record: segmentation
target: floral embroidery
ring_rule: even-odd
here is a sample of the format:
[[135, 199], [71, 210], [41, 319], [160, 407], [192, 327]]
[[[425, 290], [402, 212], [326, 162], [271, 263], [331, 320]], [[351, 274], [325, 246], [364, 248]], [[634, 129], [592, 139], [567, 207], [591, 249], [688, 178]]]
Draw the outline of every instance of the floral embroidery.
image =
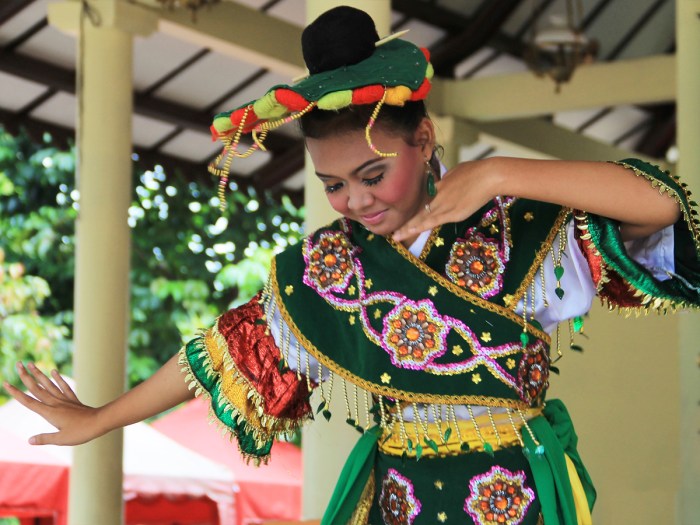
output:
[[549, 364], [550, 360], [547, 351], [540, 340], [535, 345], [527, 347], [524, 352], [519, 366], [517, 378], [521, 397], [524, 401], [532, 405], [537, 404], [540, 400], [548, 386], [549, 370]]
[[525, 474], [522, 470], [514, 473], [499, 466], [494, 466], [487, 473], [473, 477], [469, 482], [470, 496], [465, 500], [464, 511], [470, 515], [475, 523], [486, 525], [517, 525], [522, 523], [528, 509], [535, 497], [533, 490], [525, 485]]
[[389, 469], [387, 474], [382, 481], [382, 488], [379, 500], [379, 504], [381, 508], [383, 520], [386, 525], [411, 525], [421, 510], [421, 502], [414, 496], [414, 487], [410, 480], [400, 474], [394, 469]]
[[382, 337], [382, 345], [389, 354], [393, 364], [399, 367], [420, 370], [436, 358], [442, 355], [446, 349], [446, 326], [430, 301], [426, 300], [415, 302], [407, 300], [393, 309], [383, 320], [384, 326]]
[[352, 247], [346, 235], [341, 232], [323, 232], [320, 237], [318, 243], [307, 252], [306, 259], [307, 266], [304, 277], [304, 283], [311, 286], [321, 293], [332, 291], [341, 292], [347, 288], [354, 271], [354, 266], [352, 256]]
[[502, 274], [504, 270], [504, 262], [496, 242], [492, 239], [488, 239], [480, 233], [473, 233], [463, 240], [458, 240], [452, 247], [449, 259], [446, 268], [446, 274], [450, 280], [459, 286], [470, 290], [483, 298], [488, 298], [499, 293], [502, 287]]

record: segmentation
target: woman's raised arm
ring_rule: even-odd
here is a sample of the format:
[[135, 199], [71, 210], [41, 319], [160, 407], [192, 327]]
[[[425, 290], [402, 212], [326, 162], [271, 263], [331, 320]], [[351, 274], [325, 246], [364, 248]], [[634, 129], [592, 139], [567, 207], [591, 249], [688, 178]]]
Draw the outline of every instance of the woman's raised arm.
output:
[[3, 385], [8, 393], [24, 406], [40, 415], [57, 428], [58, 432], [36, 435], [29, 440], [31, 444], [75, 445], [85, 443], [114, 429], [134, 423], [155, 415], [193, 397], [194, 393], [188, 389], [176, 354], [152, 376], [141, 384], [102, 407], [91, 407], [81, 403], [71, 388], [55, 370], [49, 378], [34, 365], [30, 363], [27, 368], [19, 362], [17, 366], [21, 381], [32, 395], [28, 395], [7, 383]]

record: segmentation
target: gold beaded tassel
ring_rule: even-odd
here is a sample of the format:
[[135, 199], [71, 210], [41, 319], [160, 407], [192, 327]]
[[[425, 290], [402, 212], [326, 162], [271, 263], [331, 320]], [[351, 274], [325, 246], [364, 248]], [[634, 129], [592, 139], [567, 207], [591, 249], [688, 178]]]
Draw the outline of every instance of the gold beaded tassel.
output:
[[256, 126], [252, 131], [252, 136], [254, 143], [254, 145], [263, 151], [267, 151], [264, 145], [264, 141], [270, 131], [289, 123], [302, 117], [316, 106], [316, 102], [310, 102], [304, 109], [286, 117], [264, 122]]
[[371, 151], [375, 153], [377, 156], [386, 158], [389, 157], [395, 157], [399, 154], [395, 152], [388, 153], [382, 152], [375, 147], [371, 138], [371, 131], [375, 124], [379, 113], [386, 100], [387, 93], [386, 88], [381, 98], [375, 107], [367, 125], [365, 129], [365, 135], [366, 141]]
[[485, 452], [493, 458], [494, 453], [493, 446], [485, 440], [481, 432], [481, 430], [474, 416], [473, 411], [471, 405], [465, 405], [467, 409], [473, 426], [478, 437], [482, 444], [484, 451]]

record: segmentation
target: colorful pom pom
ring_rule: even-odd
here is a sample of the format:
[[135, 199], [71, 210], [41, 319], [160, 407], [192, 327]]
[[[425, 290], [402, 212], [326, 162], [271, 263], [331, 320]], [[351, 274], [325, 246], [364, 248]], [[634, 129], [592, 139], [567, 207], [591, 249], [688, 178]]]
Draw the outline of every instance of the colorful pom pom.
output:
[[409, 87], [403, 86], [395, 86], [397, 87], [388, 88], [386, 91], [386, 96], [385, 103], [394, 106], [403, 106], [406, 101], [410, 100], [412, 93]]
[[288, 111], [286, 107], [277, 101], [274, 91], [271, 91], [253, 103], [253, 110], [258, 117], [262, 119], [269, 119], [278, 118], [286, 114]]
[[317, 104], [317, 108], [324, 110], [339, 110], [352, 104], [352, 90], [344, 90], [335, 92], [329, 93], [320, 98]]
[[412, 93], [410, 100], [413, 101], [424, 100], [427, 96], [431, 89], [431, 82], [426, 78], [418, 89]]
[[353, 91], [352, 100], [352, 104], [357, 105], [369, 104], [378, 102], [384, 96], [384, 87], [381, 85], [371, 85], [364, 87], [358, 88]]
[[428, 62], [430, 61], [430, 53], [429, 49], [425, 48], [420, 48], [420, 49], [423, 53], [425, 57]]
[[291, 112], [301, 111], [307, 107], [309, 103], [303, 96], [289, 89], [280, 88], [280, 89], [275, 90], [275, 96], [278, 102], [286, 107]]

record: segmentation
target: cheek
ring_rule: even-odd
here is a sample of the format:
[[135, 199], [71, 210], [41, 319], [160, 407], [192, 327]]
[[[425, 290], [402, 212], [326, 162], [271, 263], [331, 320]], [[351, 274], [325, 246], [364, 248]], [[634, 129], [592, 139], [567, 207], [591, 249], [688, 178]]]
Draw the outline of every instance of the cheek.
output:
[[382, 200], [388, 203], [398, 203], [402, 202], [407, 204], [415, 198], [420, 186], [420, 178], [415, 163], [409, 163], [408, 162], [396, 167], [396, 171], [392, 175], [391, 179], [392, 183], [385, 186], [382, 190]]
[[333, 193], [327, 193], [327, 198], [329, 203], [334, 210], [339, 213], [343, 215], [348, 215], [347, 199], [341, 195], [341, 192], [335, 192]]

